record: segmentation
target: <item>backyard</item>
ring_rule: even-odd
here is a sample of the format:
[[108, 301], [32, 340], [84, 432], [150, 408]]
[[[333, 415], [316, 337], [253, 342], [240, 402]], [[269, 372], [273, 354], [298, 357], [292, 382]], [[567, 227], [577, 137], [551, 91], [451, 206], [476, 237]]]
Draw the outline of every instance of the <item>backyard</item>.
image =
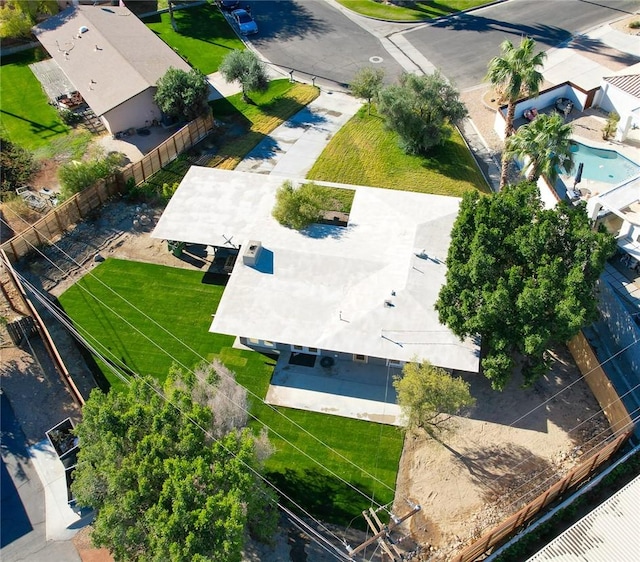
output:
[[[171, 365], [175, 363], [189, 370], [201, 361], [217, 358], [236, 373], [238, 382], [248, 389], [253, 429], [270, 428], [269, 436], [277, 451], [267, 464], [268, 479], [314, 514], [337, 524], [347, 524], [370, 505], [370, 501], [336, 477], [333, 472], [381, 504], [392, 502], [402, 444], [402, 434], [397, 428], [309, 412], [272, 407], [260, 402], [266, 394], [275, 361], [272, 357], [233, 348], [233, 337], [209, 333], [209, 325], [225, 286], [200, 271], [113, 259], [108, 259], [58, 298], [79, 330], [112, 361], [136, 373], [150, 374], [160, 382], [164, 380]], [[98, 367], [116, 390], [124, 384], [105, 363], [97, 360]]]

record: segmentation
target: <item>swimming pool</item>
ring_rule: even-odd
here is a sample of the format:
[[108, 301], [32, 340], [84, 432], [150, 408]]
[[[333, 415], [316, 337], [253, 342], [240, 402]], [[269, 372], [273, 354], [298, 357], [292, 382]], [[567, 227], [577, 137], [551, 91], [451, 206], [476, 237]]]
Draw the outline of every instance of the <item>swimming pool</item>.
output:
[[573, 153], [574, 167], [572, 174], [574, 176], [580, 163], [584, 163], [582, 178], [614, 184], [618, 184], [628, 178], [640, 173], [640, 166], [613, 150], [590, 147], [577, 142], [571, 142], [571, 152]]

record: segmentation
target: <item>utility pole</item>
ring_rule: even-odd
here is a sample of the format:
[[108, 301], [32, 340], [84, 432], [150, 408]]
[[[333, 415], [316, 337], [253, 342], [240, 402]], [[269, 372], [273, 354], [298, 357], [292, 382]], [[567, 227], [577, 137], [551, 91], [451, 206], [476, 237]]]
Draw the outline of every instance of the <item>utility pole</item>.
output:
[[357, 554], [376, 541], [385, 553], [389, 556], [392, 561], [401, 560], [401, 553], [397, 548], [390, 535], [392, 530], [421, 510], [421, 505], [413, 505], [411, 510], [406, 514], [400, 518], [391, 515], [391, 521], [388, 525], [384, 525], [377, 516], [376, 511], [371, 508], [367, 511], [363, 511], [362, 514], [374, 535], [353, 549], [347, 546], [347, 550], [350, 557], [353, 561], [353, 556]]

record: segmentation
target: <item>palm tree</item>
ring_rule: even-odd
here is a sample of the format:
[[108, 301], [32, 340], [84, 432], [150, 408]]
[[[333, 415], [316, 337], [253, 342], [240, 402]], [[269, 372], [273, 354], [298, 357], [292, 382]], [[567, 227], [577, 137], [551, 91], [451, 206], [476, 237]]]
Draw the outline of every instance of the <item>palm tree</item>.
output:
[[527, 180], [536, 182], [542, 174], [552, 183], [558, 178], [558, 168], [563, 167], [569, 172], [573, 167], [573, 155], [571, 148], [572, 125], [565, 123], [563, 118], [558, 112], [549, 115], [543, 114], [538, 115], [531, 123], [521, 126], [506, 142], [503, 158], [510, 159], [514, 157], [529, 159]]
[[[507, 102], [507, 110], [505, 130], [505, 140], [515, 132], [513, 127], [516, 102], [524, 96], [537, 96], [544, 77], [538, 69], [542, 67], [546, 54], [542, 52], [534, 53], [535, 42], [532, 38], [526, 37], [521, 40], [520, 46], [516, 47], [507, 39], [501, 44], [502, 56], [493, 58], [488, 65], [488, 72], [486, 78], [500, 93]], [[506, 183], [509, 160], [503, 154], [500, 184], [501, 189]]]

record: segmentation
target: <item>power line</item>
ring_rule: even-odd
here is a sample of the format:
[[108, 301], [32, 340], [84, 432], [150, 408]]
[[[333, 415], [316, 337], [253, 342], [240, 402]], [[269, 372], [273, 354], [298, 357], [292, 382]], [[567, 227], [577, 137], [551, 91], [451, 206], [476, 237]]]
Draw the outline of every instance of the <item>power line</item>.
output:
[[[127, 368], [132, 377], [146, 385], [157, 395], [168, 403], [212, 440], [219, 443], [227, 452], [238, 460], [256, 476], [277, 492], [281, 496], [287, 500], [321, 528], [339, 542], [344, 541], [309, 513], [290, 497], [243, 460], [239, 458], [214, 436], [210, 431], [203, 427], [195, 420], [167, 397], [164, 393], [132, 370]], [[26, 280], [20, 279], [28, 286], [29, 290], [36, 293], [36, 297], [72, 334], [77, 340], [106, 364], [115, 375], [127, 385], [131, 383], [130, 378], [125, 375], [117, 368], [118, 358], [111, 350], [105, 349], [103, 344], [83, 329], [92, 340], [116, 360], [110, 360], [87, 341], [62, 313], [58, 310]], [[305, 528], [311, 536], [312, 540], [339, 560], [349, 560], [349, 558], [323, 536], [305, 523]], [[275, 502], [276, 506], [293, 518], [300, 519], [296, 515], [279, 502]], [[326, 546], [320, 543], [320, 539], [330, 546], [334, 551], [329, 550]]]
[[[395, 490], [344, 455], [327, 444], [298, 423], [290, 418], [283, 412], [269, 404], [249, 389], [242, 387], [253, 397], [284, 418], [293, 425], [341, 459], [345, 461], [356, 469], [395, 494]], [[201, 360], [206, 362], [206, 359], [184, 342], [129, 301], [106, 284], [49, 239], [43, 236], [46, 240], [70, 261], [85, 271], [95, 280], [160, 329], [174, 339]], [[304, 456], [324, 469], [331, 475], [336, 478], [374, 504], [380, 506], [373, 499], [349, 482], [291, 442], [263, 421], [241, 406], [235, 404], [249, 415], [253, 419], [271, 431], [286, 443], [291, 446]], [[97, 302], [112, 313], [183, 368], [197, 377], [197, 373], [179, 361], [164, 347], [157, 343], [80, 284], [78, 286]], [[30, 242], [26, 241], [33, 249], [52, 265], [63, 273], [62, 268], [47, 256], [38, 248]], [[229, 397], [221, 393], [226, 398], [233, 403]], [[208, 384], [205, 380], [199, 379], [204, 384]], [[224, 376], [229, 376], [225, 373], [220, 373]]]

